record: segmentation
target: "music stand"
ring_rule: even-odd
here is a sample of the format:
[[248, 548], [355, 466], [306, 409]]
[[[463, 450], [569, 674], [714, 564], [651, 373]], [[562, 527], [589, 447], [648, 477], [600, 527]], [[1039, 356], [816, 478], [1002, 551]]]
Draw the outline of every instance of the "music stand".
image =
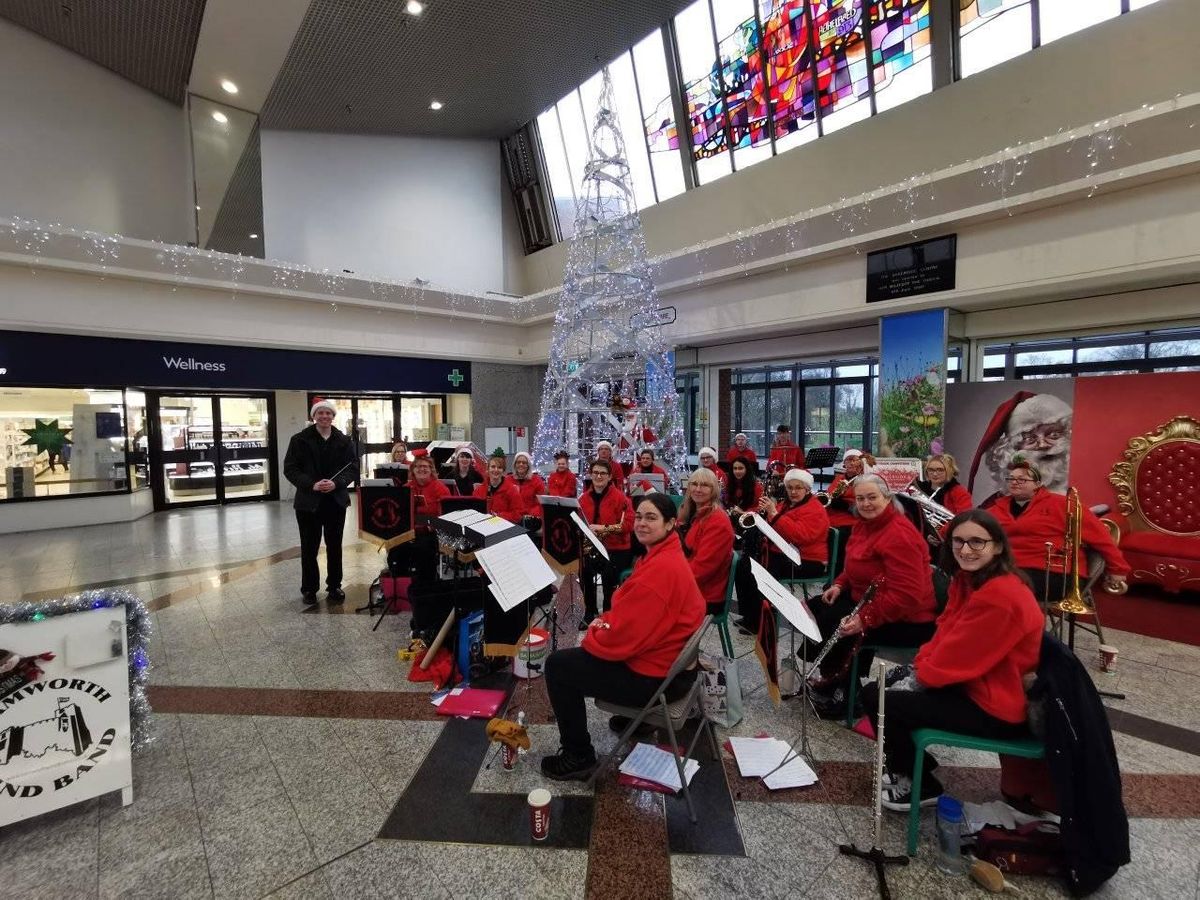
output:
[[474, 510], [482, 513], [486, 513], [486, 499], [467, 496], [456, 495], [443, 498], [441, 502], [442, 514], [462, 510]]
[[823, 486], [832, 480], [832, 474], [827, 474], [823, 471], [816, 471], [833, 467], [841, 448], [836, 447], [819, 447], [808, 450], [804, 462], [804, 468], [821, 480]]

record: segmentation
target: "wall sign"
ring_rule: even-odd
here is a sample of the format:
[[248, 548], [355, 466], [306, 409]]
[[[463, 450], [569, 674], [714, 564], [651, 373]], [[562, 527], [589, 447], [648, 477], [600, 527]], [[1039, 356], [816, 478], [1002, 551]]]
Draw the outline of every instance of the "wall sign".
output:
[[8, 668], [0, 685], [0, 827], [121, 789], [126, 803], [132, 800], [128, 651], [124, 607], [111, 607], [49, 617], [41, 621], [18, 622], [0, 626], [0, 663]]
[[0, 384], [47, 386], [103, 385], [187, 389], [352, 391], [469, 394], [471, 389], [471, 365], [469, 361], [198, 344], [39, 333], [0, 331]]
[[869, 253], [867, 263], [867, 303], [955, 289], [957, 235], [949, 235]]

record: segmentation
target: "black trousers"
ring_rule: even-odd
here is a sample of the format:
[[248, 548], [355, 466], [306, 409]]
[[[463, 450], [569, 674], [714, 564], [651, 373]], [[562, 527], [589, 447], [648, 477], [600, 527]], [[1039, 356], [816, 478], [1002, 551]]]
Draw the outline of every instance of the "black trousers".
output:
[[[642, 707], [651, 699], [663, 678], [638, 674], [624, 663], [600, 659], [581, 647], [557, 650], [548, 657], [545, 666], [546, 687], [559, 729], [562, 748], [573, 755], [591, 756], [594, 752], [587, 726], [586, 699], [590, 697], [629, 707]], [[677, 699], [690, 690], [696, 672], [682, 672], [674, 681], [667, 695], [669, 702]]]
[[347, 509], [330, 500], [323, 500], [316, 511], [295, 510], [299, 528], [301, 547], [302, 593], [316, 593], [320, 585], [320, 572], [317, 556], [323, 536], [326, 545], [327, 561], [326, 587], [331, 590], [340, 588], [343, 576], [342, 557], [342, 540]]
[[[735, 575], [735, 586], [739, 616], [743, 618], [742, 627], [757, 632], [760, 620], [763, 598], [752, 573], [750, 556], [743, 555], [740, 559]], [[768, 557], [767, 570], [777, 578], [804, 578], [824, 576], [827, 564], [812, 560], [804, 560], [800, 566], [796, 566], [780, 553], [771, 553]]]
[[[1013, 724], [994, 717], [974, 703], [959, 685], [945, 688], [919, 691], [888, 690], [886, 698], [884, 751], [888, 771], [894, 775], [911, 775], [915, 761], [915, 749], [912, 739], [913, 731], [922, 728], [933, 728], [994, 739], [1012, 739], [1029, 735], [1025, 723]], [[863, 691], [864, 704], [873, 725], [877, 726], [878, 693], [876, 684], [872, 683]], [[928, 773], [938, 766], [937, 760], [926, 751], [923, 770]]]
[[612, 597], [618, 586], [620, 574], [631, 565], [632, 557], [631, 550], [615, 550], [609, 549], [610, 558], [606, 561], [603, 557], [585, 557], [582, 572], [582, 586], [585, 603], [585, 615], [594, 616], [598, 614], [595, 579], [595, 575], [600, 574], [604, 595], [604, 611], [611, 608]]
[[[1065, 577], [1060, 572], [1050, 572], [1047, 591], [1047, 576], [1044, 569], [1025, 568], [1021, 570], [1027, 575], [1031, 583], [1034, 596], [1040, 603], [1047, 597], [1050, 604], [1060, 601], [1065, 596], [1066, 582]], [[1081, 578], [1081, 583], [1087, 579]]]
[[[888, 622], [869, 630], [864, 640], [883, 645], [899, 647], [918, 647], [927, 642], [934, 634], [936, 623]], [[827, 605], [818, 599], [811, 601], [810, 606], [821, 632], [823, 642], [827, 641], [837, 629], [842, 619], [849, 615], [856, 602], [844, 590], [833, 604]], [[846, 671], [826, 686], [825, 690], [830, 693], [840, 687], [845, 690], [849, 683], [849, 669], [848, 658], [857, 642], [853, 636], [841, 639], [832, 649], [821, 664], [822, 676], [828, 678], [845, 666]], [[865, 648], [858, 651], [860, 677], [869, 673], [875, 655], [874, 650]], [[819, 649], [810, 646], [807, 655], [810, 659], [815, 656]]]

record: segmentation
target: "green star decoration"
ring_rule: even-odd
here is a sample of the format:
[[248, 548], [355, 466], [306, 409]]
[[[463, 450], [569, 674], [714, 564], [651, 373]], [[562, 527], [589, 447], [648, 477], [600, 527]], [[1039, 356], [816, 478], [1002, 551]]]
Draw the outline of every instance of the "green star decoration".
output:
[[31, 429], [20, 429], [30, 436], [22, 445], [35, 445], [38, 454], [44, 452], [61, 453], [64, 445], [72, 442], [66, 435], [73, 429], [60, 427], [58, 419], [50, 420], [35, 419], [35, 427]]

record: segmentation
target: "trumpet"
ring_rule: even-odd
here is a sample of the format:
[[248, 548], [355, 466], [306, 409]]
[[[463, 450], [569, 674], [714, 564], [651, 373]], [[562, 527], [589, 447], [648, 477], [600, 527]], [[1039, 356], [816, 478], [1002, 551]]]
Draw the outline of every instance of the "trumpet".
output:
[[743, 532], [755, 528], [754, 517], [756, 514], [760, 515], [765, 512], [767, 502], [768, 498], [764, 495], [758, 503], [756, 512], [744, 512], [737, 518], [736, 523], [738, 529]]

